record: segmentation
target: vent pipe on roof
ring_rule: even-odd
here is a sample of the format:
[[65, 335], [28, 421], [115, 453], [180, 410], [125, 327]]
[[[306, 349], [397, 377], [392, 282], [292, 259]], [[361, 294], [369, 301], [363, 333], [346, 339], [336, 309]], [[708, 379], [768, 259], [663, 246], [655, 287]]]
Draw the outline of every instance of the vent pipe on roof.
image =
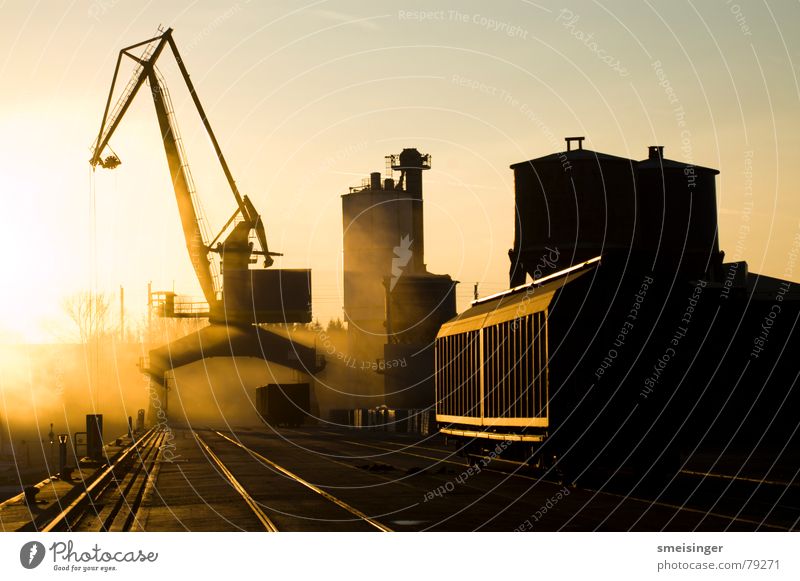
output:
[[585, 137], [582, 136], [578, 137], [566, 137], [565, 139], [567, 146], [567, 151], [571, 151], [572, 147], [572, 142], [577, 140], [578, 145], [577, 149], [583, 150], [582, 143]]

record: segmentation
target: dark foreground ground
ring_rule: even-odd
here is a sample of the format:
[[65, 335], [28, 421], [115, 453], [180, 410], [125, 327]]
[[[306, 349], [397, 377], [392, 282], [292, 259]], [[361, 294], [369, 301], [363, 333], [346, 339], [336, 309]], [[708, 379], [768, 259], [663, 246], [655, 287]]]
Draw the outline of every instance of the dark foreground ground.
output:
[[[469, 464], [442, 437], [317, 427], [273, 430], [269, 428], [210, 428], [176, 428], [144, 438], [129, 456], [134, 461], [111, 471], [111, 475], [92, 491], [94, 498], [53, 526], [58, 530], [233, 531], [428, 531], [631, 531], [717, 531], [788, 530], [798, 529], [798, 487], [788, 471], [772, 481], [746, 474], [707, 470], [701, 457], [675, 477], [641, 484], [635, 475], [620, 475], [610, 480], [601, 474], [577, 484], [565, 484], [552, 475], [543, 477], [517, 465], [486, 457]], [[4, 530], [43, 530], [92, 479], [87, 474], [70, 482], [52, 480], [42, 484], [34, 506], [19, 497], [0, 505], [0, 522]]]

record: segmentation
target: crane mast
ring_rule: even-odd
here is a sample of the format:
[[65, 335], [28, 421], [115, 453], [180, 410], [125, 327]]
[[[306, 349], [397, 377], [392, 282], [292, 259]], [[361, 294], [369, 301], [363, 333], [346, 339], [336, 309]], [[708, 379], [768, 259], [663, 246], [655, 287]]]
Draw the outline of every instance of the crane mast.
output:
[[[113, 169], [121, 163], [115, 154], [102, 157], [110, 139], [145, 81], [149, 82], [188, 252], [212, 318], [223, 310], [219, 278], [214, 271], [210, 252], [220, 253], [224, 265], [240, 269], [247, 268], [253, 254], [262, 255], [265, 268], [273, 264], [272, 256], [281, 256], [269, 251], [263, 221], [248, 197], [240, 193], [175, 43], [171, 27], [158, 36], [122, 49], [119, 54], [101, 124], [90, 161], [92, 166]], [[156, 66], [156, 62], [168, 45], [171, 50], [217, 156], [236, 203], [236, 210], [216, 237], [211, 241], [204, 230], [194, 185], [183, 148], [168, 89]], [[133, 75], [112, 110], [111, 104], [123, 56], [139, 63]], [[252, 231], [261, 249], [256, 251], [249, 239]], [[146, 47], [142, 55], [137, 56], [130, 51], [142, 46]], [[227, 231], [225, 239], [219, 242]]]

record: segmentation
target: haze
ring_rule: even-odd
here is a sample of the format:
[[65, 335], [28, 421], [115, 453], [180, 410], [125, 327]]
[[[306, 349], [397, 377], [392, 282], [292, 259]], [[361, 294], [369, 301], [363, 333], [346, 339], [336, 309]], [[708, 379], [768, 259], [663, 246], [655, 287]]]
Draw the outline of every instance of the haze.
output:
[[[96, 136], [118, 49], [156, 35], [158, 25], [170, 26], [241, 190], [249, 195], [265, 219], [270, 248], [285, 254], [275, 266], [313, 269], [314, 314], [323, 322], [341, 316], [341, 195], [372, 171], [384, 171], [383, 157], [409, 146], [432, 155], [433, 167], [425, 178], [426, 260], [431, 272], [446, 272], [462, 282], [458, 291], [459, 311], [467, 305], [476, 281], [483, 296], [507, 287], [507, 252], [513, 237], [513, 182], [510, 164], [561, 150], [566, 135], [586, 135], [585, 148], [638, 159], [646, 157], [646, 145], [664, 145], [666, 157], [721, 169], [718, 183], [721, 241], [727, 260], [748, 260], [751, 270], [797, 281], [791, 243], [800, 231], [797, 61], [800, 22], [792, 16], [793, 3], [591, 2], [556, 3], [516, 1], [491, 6], [481, 2], [308, 2], [134, 2], [96, 0], [65, 3], [12, 1], [0, 4], [0, 221], [6, 249], [0, 297], [0, 336], [6, 342], [60, 342], [72, 331], [61, 307], [63, 297], [87, 288], [116, 293], [124, 285], [130, 321], [143, 315], [148, 280], [156, 288], [200, 295], [186, 252], [152, 103], [141, 94], [110, 144], [124, 163], [114, 171], [97, 170], [92, 198], [88, 148]], [[172, 92], [199, 195], [212, 226], [222, 225], [235, 207], [175, 67], [160, 64]]]

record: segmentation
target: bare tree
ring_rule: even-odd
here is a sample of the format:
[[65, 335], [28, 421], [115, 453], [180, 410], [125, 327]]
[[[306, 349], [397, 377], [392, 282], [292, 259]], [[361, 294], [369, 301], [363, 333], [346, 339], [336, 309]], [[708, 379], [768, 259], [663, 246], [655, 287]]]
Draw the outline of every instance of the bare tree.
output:
[[90, 340], [98, 339], [110, 332], [111, 296], [105, 293], [95, 293], [88, 291], [82, 291], [64, 298], [62, 305], [65, 312], [78, 328], [80, 342], [88, 344]]
[[341, 333], [346, 331], [344, 324], [341, 319], [337, 317], [336, 319], [330, 319], [327, 325], [326, 331], [329, 333]]

